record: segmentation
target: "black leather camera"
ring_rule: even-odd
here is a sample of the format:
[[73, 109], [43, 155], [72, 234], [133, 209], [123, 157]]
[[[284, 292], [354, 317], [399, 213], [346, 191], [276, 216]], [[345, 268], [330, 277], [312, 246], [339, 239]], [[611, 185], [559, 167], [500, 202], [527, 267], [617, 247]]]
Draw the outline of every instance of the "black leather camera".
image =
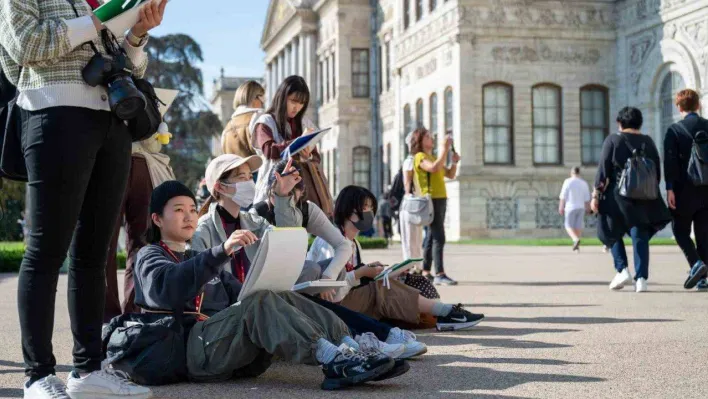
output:
[[129, 120], [135, 118], [138, 114], [145, 109], [147, 103], [145, 98], [141, 91], [136, 87], [132, 77], [132, 71], [133, 67], [132, 63], [125, 53], [119, 52], [113, 55], [103, 55], [97, 52], [83, 69], [82, 74], [83, 78], [87, 84], [93, 87], [100, 85], [107, 87], [109, 102], [111, 110], [116, 116], [122, 120]]

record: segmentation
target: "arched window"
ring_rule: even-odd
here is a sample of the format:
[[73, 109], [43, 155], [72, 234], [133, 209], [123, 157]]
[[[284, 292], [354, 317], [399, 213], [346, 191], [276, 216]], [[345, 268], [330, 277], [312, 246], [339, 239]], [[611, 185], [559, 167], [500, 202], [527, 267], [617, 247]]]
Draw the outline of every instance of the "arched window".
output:
[[423, 119], [423, 101], [422, 99], [418, 99], [416, 103], [416, 117], [414, 129], [420, 128], [420, 127], [424, 126]]
[[681, 75], [677, 72], [672, 71], [666, 75], [662, 81], [660, 89], [660, 116], [661, 114], [660, 138], [659, 143], [663, 144], [663, 139], [669, 127], [670, 126], [681, 119], [680, 113], [675, 105], [675, 96], [678, 91], [685, 89], [685, 83]]
[[484, 106], [483, 115], [484, 137], [484, 162], [487, 164], [509, 164], [513, 163], [513, 87], [505, 83], [488, 83], [483, 88], [483, 102]]
[[550, 84], [542, 84], [533, 87], [532, 91], [533, 127], [533, 158], [535, 164], [548, 165], [555, 165], [561, 163], [561, 150], [562, 146], [561, 137], [562, 132], [561, 127], [561, 87]]
[[453, 92], [451, 87], [446, 87], [444, 94], [444, 122], [445, 134], [453, 134]]
[[415, 0], [416, 2], [416, 10], [415, 8], [416, 21], [420, 21], [422, 17], [423, 11], [423, 0]]
[[369, 147], [359, 146], [353, 149], [353, 184], [359, 186], [369, 189], [370, 187], [370, 178], [371, 156]]
[[433, 135], [436, 135], [438, 131], [438, 116], [437, 93], [432, 93], [429, 98], [429, 124], [428, 128]]
[[599, 161], [603, 143], [605, 138], [609, 133], [609, 110], [608, 91], [606, 87], [591, 85], [581, 88], [580, 94], [581, 128], [581, 155], [583, 164], [597, 164]]
[[437, 5], [437, 0], [429, 0], [429, 11], [432, 12], [434, 11]]

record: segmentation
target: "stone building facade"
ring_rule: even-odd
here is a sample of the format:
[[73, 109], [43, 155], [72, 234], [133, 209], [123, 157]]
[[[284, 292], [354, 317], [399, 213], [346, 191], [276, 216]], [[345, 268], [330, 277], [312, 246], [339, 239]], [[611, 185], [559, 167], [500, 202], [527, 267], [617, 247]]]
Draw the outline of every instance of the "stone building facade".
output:
[[586, 179], [592, 181], [604, 137], [616, 133], [615, 114], [624, 104], [640, 107], [645, 117], [644, 133], [651, 135], [661, 149], [664, 131], [678, 118], [671, 99], [680, 88], [692, 87], [703, 93], [708, 71], [708, 0], [378, 0], [271, 0], [261, 45], [266, 53], [266, 82], [273, 89], [284, 76], [295, 73], [305, 76], [313, 93], [312, 116], [320, 126], [334, 126], [320, 147], [333, 192], [348, 184], [361, 184], [378, 193], [389, 184], [407, 154], [402, 138], [420, 123], [441, 137], [450, 133], [462, 158], [457, 178], [447, 182], [449, 200], [446, 224], [449, 239], [480, 237], [549, 236], [563, 235], [557, 209], [559, 189], [572, 166], [582, 165]]

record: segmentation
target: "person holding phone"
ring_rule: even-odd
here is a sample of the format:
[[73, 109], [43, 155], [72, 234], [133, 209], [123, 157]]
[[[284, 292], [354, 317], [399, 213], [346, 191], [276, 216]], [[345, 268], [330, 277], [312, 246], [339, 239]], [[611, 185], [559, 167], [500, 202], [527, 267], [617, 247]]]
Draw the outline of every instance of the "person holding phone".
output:
[[[423, 274], [427, 277], [433, 279], [435, 285], [457, 285], [456, 281], [446, 275], [443, 262], [443, 253], [446, 240], [444, 223], [447, 206], [447, 193], [444, 178], [455, 179], [460, 156], [456, 153], [452, 153], [450, 166], [445, 164], [447, 158], [452, 148], [452, 138], [447, 135], [437, 157], [433, 156], [434, 142], [432, 135], [427, 129], [421, 127], [414, 131], [411, 140], [411, 152], [414, 156], [414, 184], [420, 195], [430, 195], [433, 201], [434, 215], [433, 221], [429, 227], [423, 243], [424, 253]], [[431, 274], [433, 261], [437, 270], [434, 279]]]

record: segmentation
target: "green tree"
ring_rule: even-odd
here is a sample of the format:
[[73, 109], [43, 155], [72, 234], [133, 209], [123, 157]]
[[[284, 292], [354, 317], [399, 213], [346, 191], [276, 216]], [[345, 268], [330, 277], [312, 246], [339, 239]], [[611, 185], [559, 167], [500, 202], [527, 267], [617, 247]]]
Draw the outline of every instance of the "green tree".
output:
[[2, 179], [0, 182], [0, 241], [17, 241], [21, 239], [21, 227], [17, 222], [21, 217], [21, 213], [24, 209], [25, 183], [18, 182]]
[[211, 137], [219, 137], [223, 127], [218, 117], [209, 110], [208, 104], [203, 95], [203, 78], [201, 69], [196, 65], [203, 61], [201, 47], [190, 36], [182, 34], [175, 34], [151, 38], [145, 50], [150, 54], [150, 64], [145, 77], [156, 87], [180, 90], [180, 93], [165, 116], [165, 120], [168, 124], [173, 135], [171, 143], [164, 150], [171, 158], [171, 163], [177, 178], [191, 188], [195, 188], [204, 172], [207, 162], [211, 156], [210, 147]]

